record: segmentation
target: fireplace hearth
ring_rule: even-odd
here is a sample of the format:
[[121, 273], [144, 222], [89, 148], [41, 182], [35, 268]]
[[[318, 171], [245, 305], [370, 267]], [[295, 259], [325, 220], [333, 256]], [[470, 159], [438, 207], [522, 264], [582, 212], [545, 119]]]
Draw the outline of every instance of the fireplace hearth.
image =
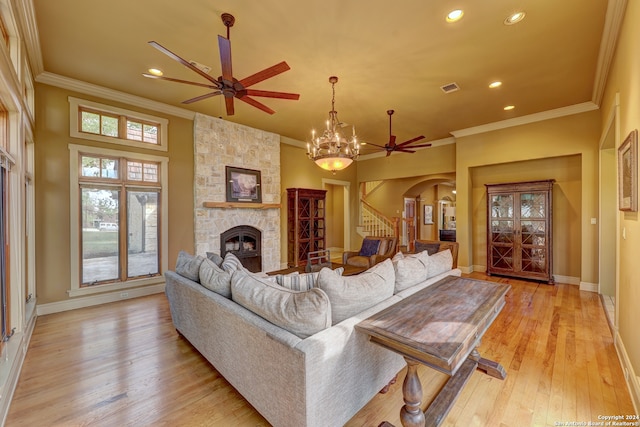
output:
[[220, 250], [222, 258], [229, 252], [235, 255], [248, 270], [256, 273], [262, 271], [261, 235], [261, 231], [254, 227], [246, 225], [241, 225], [229, 229], [220, 235]]

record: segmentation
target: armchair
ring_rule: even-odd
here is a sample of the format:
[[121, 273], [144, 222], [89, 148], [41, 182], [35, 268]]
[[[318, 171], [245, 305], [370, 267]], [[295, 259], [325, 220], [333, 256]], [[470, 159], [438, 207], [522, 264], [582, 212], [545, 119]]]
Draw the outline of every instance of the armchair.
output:
[[390, 258], [396, 253], [397, 245], [397, 237], [376, 237], [370, 236], [364, 238], [360, 251], [347, 251], [343, 253], [343, 264], [352, 266], [369, 268], [378, 263]]

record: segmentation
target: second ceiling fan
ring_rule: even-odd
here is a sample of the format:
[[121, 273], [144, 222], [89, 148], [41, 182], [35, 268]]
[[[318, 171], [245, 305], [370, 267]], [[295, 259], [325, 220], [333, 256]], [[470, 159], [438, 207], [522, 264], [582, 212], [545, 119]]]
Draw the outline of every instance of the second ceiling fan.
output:
[[270, 114], [276, 113], [271, 108], [256, 100], [251, 96], [294, 100], [298, 100], [300, 95], [292, 93], [249, 89], [247, 88], [291, 69], [285, 61], [279, 63], [240, 80], [233, 77], [230, 38], [230, 28], [235, 23], [235, 19], [231, 14], [223, 13], [221, 17], [224, 24], [227, 28], [227, 37], [218, 36], [222, 75], [216, 79], [205, 72], [191, 62], [186, 60], [154, 41], [150, 41], [149, 44], [173, 59], [205, 78], [210, 83], [200, 83], [143, 73], [145, 77], [204, 87], [214, 91], [189, 99], [182, 102], [187, 104], [220, 95], [224, 95], [227, 115], [234, 115], [234, 97], [261, 110]]
[[396, 144], [396, 136], [392, 134], [392, 116], [395, 111], [393, 110], [386, 110], [389, 117], [389, 142], [383, 146], [371, 143], [368, 143], [368, 145], [372, 145], [380, 148], [386, 151], [386, 156], [390, 156], [392, 152], [396, 151], [399, 152], [411, 153], [415, 153], [414, 148], [429, 147], [433, 144], [428, 144], [410, 145], [413, 143], [421, 140], [425, 138], [423, 135], [416, 137], [398, 144]]

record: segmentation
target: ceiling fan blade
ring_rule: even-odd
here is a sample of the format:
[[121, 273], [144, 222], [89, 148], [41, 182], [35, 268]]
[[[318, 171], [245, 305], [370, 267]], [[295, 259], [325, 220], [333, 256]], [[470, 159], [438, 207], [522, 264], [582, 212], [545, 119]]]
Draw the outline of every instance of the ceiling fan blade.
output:
[[388, 147], [380, 145], [368, 142], [367, 143], [366, 145], [370, 145], [384, 149], [385, 149]]
[[214, 78], [208, 74], [193, 65], [176, 54], [167, 49], [158, 43], [154, 41], [147, 42], [152, 46], [183, 65], [192, 70], [206, 79], [210, 81], [218, 88], [220, 88], [220, 83]]
[[188, 104], [196, 102], [205, 99], [222, 94], [222, 92], [218, 90], [213, 92], [202, 95], [186, 100], [181, 103], [185, 104]]
[[231, 49], [230, 40], [222, 36], [218, 35], [219, 48], [222, 72], [222, 78], [232, 83], [233, 83], [232, 63], [231, 56]]
[[234, 115], [235, 111], [234, 108], [234, 102], [233, 97], [225, 97], [225, 103], [227, 114], [228, 115]]
[[298, 100], [300, 96], [299, 94], [281, 92], [267, 91], [262, 90], [246, 89], [246, 95], [254, 96], [285, 99]]
[[239, 97], [238, 99], [247, 103], [248, 104], [253, 106], [269, 114], [273, 114], [276, 112], [265, 105], [248, 96], [242, 96], [244, 97]]
[[168, 77], [160, 76], [156, 76], [151, 74], [143, 73], [143, 76], [149, 78], [162, 80], [181, 83], [204, 87], [215, 90], [218, 89], [218, 86], [210, 85], [211, 84], [200, 83], [178, 79]]
[[398, 148], [395, 150], [394, 151], [400, 152], [411, 153], [415, 153], [415, 150], [411, 150], [407, 149]]
[[239, 81], [240, 84], [245, 88], [249, 87], [260, 82], [275, 76], [286, 71], [291, 69], [285, 61], [268, 68], [258, 72]]
[[398, 147], [402, 147], [407, 145], [425, 138], [423, 135], [416, 137], [407, 141], [398, 144]]
[[408, 148], [413, 149], [415, 148], [430, 147], [433, 145], [431, 144], [421, 144], [417, 145], [412, 145], [409, 147], [405, 147]]

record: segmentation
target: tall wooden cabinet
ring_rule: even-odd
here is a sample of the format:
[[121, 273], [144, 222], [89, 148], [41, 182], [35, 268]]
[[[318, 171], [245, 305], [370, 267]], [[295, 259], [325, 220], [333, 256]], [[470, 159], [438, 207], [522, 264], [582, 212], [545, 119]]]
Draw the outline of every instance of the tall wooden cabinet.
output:
[[553, 285], [552, 218], [552, 192], [554, 180], [536, 181], [486, 185], [487, 201], [487, 275], [496, 274], [545, 281]]
[[307, 265], [307, 254], [311, 252], [325, 249], [325, 204], [326, 190], [295, 188], [288, 188], [287, 193], [287, 213], [288, 223], [287, 227], [288, 243], [288, 267], [295, 267]]

